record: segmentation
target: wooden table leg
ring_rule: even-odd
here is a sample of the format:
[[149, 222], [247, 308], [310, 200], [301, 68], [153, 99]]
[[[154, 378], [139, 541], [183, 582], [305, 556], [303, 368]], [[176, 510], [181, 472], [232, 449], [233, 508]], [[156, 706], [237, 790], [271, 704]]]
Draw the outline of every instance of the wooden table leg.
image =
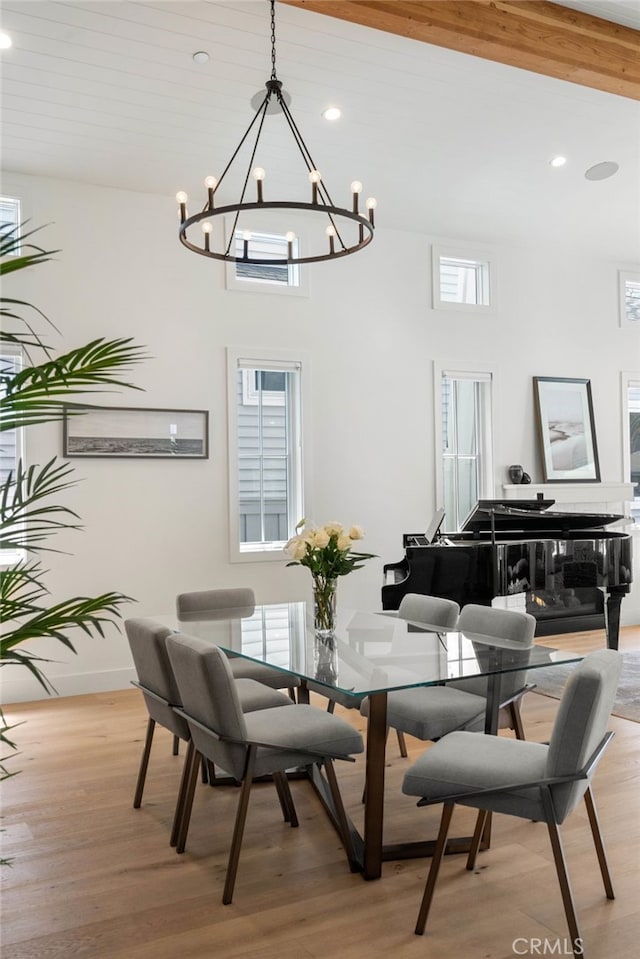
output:
[[386, 719], [387, 709], [387, 692], [382, 692], [369, 695], [369, 713], [367, 733], [366, 770], [364, 823], [364, 856], [363, 877], [368, 880], [380, 878], [382, 871], [385, 760], [385, 751], [387, 735]]

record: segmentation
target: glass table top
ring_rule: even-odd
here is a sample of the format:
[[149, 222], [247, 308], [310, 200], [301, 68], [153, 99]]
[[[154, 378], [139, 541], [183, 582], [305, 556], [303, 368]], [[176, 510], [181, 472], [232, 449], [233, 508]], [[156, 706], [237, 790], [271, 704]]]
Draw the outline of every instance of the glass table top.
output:
[[177, 631], [212, 642], [227, 652], [260, 663], [271, 665], [302, 679], [360, 698], [378, 692], [445, 683], [452, 680], [542, 667], [581, 660], [583, 655], [538, 645], [528, 647], [487, 636], [413, 623], [392, 615], [339, 608], [333, 636], [322, 637], [313, 628], [313, 603], [294, 602], [190, 614], [180, 619], [176, 615], [152, 617]]

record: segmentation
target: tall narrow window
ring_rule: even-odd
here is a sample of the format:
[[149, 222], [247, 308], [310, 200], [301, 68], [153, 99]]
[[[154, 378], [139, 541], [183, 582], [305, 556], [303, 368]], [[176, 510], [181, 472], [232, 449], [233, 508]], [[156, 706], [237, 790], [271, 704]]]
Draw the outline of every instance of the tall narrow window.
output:
[[631, 505], [631, 513], [635, 523], [640, 525], [640, 373], [622, 373], [623, 404], [623, 441], [625, 481], [634, 484], [633, 499]]
[[228, 357], [230, 429], [230, 494], [231, 550], [233, 559], [282, 558], [282, 548], [303, 514], [302, 497], [302, 442], [301, 361], [273, 355], [248, 356], [229, 349]]
[[493, 497], [492, 405], [493, 372], [440, 369], [437, 377], [439, 417], [439, 427], [436, 431], [439, 444], [440, 469], [437, 479], [438, 505], [445, 508], [445, 528], [451, 530], [459, 529], [464, 519], [479, 499]]

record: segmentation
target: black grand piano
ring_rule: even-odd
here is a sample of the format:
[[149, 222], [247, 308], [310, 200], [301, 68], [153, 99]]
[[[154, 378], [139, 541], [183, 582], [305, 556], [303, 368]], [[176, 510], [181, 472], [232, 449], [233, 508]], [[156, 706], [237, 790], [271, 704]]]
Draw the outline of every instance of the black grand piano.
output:
[[384, 610], [397, 609], [405, 593], [421, 593], [455, 600], [461, 607], [470, 602], [490, 606], [494, 597], [525, 593], [525, 609], [537, 619], [536, 636], [592, 629], [606, 628], [608, 647], [618, 649], [621, 598], [629, 592], [632, 579], [632, 542], [629, 533], [604, 528], [624, 518], [618, 515], [553, 511], [555, 501], [539, 497], [531, 500], [480, 500], [465, 521], [460, 532], [440, 533], [444, 512], [439, 511], [427, 534], [403, 534], [404, 560], [384, 565], [382, 604]]

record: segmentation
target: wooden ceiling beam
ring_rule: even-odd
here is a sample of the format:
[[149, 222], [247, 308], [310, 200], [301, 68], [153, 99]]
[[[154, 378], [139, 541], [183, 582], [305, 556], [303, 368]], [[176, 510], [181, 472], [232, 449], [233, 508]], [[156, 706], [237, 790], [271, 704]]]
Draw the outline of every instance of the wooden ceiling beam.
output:
[[615, 94], [640, 100], [640, 31], [543, 0], [280, 0], [287, 4], [380, 30]]

